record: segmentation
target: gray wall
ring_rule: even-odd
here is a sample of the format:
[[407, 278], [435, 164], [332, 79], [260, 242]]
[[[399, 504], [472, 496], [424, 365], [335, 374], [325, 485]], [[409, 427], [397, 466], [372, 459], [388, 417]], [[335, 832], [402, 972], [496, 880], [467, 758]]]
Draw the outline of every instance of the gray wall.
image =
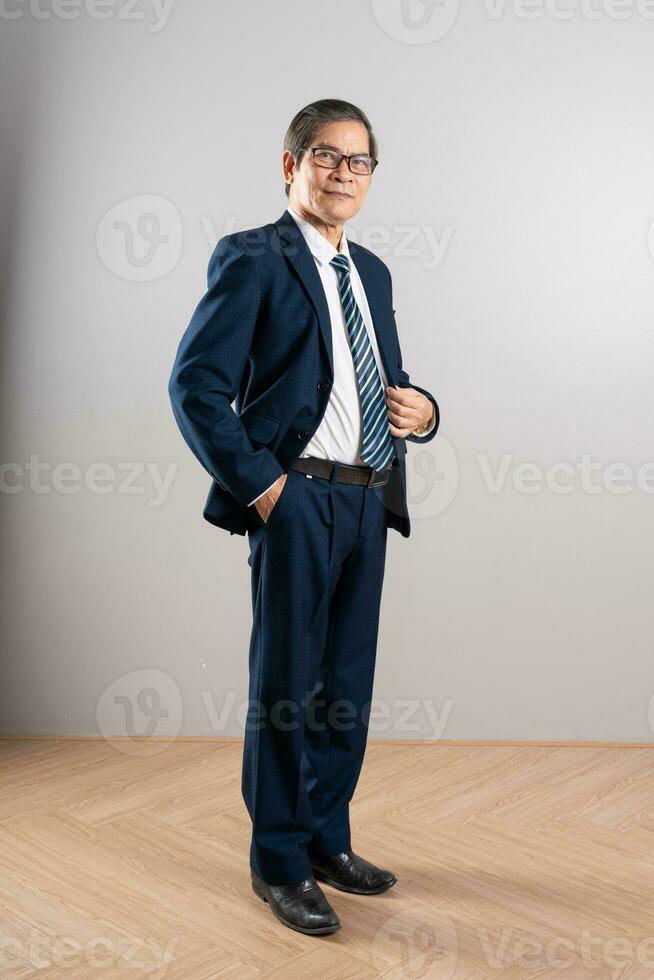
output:
[[282, 136], [294, 112], [316, 97], [347, 98], [366, 109], [378, 133], [382, 159], [364, 208], [351, 224], [353, 238], [375, 249], [391, 267], [404, 362], [415, 382], [434, 391], [443, 411], [440, 435], [424, 448], [409, 445], [411, 538], [389, 532], [372, 736], [402, 738], [652, 740], [652, 605], [654, 209], [654, 5], [579, 2], [433, 5], [394, 2], [180, 2], [159, 10], [147, 3], [131, 12], [119, 2], [101, 20], [89, 1], [37, 19], [25, 3], [3, 25], [3, 438], [4, 646], [1, 713], [3, 733], [240, 735], [247, 691], [247, 658], [251, 611], [247, 539], [214, 528], [201, 518], [210, 479], [181, 440], [165, 390], [177, 344], [204, 289], [207, 261], [218, 236], [278, 218], [285, 206], [280, 165]]

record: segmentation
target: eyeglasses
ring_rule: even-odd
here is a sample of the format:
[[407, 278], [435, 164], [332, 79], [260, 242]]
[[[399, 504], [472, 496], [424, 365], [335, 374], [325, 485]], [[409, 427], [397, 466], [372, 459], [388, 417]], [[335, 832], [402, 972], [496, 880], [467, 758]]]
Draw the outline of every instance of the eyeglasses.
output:
[[343, 159], [347, 159], [349, 170], [353, 173], [361, 175], [369, 175], [373, 173], [379, 161], [369, 156], [360, 154], [346, 155], [332, 149], [324, 147], [303, 148], [310, 151], [315, 164], [328, 169], [337, 169], [340, 165]]

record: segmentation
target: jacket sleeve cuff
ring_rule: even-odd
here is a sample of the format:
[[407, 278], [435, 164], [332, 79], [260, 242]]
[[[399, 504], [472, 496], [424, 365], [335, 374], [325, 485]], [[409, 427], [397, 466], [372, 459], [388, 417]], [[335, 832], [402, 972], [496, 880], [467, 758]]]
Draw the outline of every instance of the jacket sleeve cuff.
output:
[[273, 485], [278, 481], [276, 479], [272, 484], [263, 491], [248, 504], [248, 506], [251, 506], [261, 497], [269, 490], [270, 490]]

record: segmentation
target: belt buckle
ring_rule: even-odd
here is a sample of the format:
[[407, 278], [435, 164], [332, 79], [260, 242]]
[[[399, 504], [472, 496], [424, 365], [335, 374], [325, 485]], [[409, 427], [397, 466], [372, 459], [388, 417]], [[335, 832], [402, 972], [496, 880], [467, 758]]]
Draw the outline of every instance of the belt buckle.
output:
[[381, 470], [372, 469], [368, 480], [367, 487], [370, 488], [385, 485], [388, 479], [377, 482], [373, 482], [376, 475], [386, 473], [390, 467], [388, 465]]

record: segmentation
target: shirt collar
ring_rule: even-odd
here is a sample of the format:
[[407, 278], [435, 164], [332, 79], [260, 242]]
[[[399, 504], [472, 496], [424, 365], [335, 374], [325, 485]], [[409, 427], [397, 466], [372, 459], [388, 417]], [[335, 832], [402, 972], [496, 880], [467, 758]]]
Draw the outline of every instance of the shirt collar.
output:
[[287, 204], [287, 209], [298, 225], [304, 236], [308, 246], [313, 256], [321, 265], [327, 264], [338, 254], [344, 254], [352, 265], [351, 261], [345, 226], [343, 226], [340, 252], [309, 222], [291, 206]]

